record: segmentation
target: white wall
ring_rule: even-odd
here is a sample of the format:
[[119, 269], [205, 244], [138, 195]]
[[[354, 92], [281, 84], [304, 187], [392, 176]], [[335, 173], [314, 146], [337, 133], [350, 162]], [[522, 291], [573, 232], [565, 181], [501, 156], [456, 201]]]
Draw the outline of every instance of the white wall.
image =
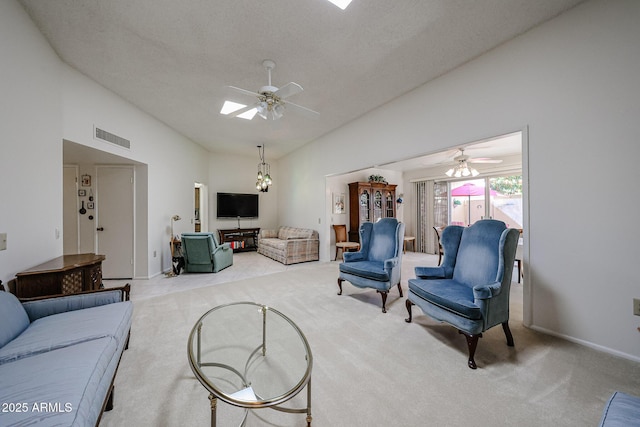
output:
[[[147, 272], [142, 272], [136, 267], [136, 275], [141, 278], [153, 276], [169, 269], [171, 265], [169, 242], [171, 217], [177, 213], [182, 219], [174, 224], [174, 233], [178, 234], [184, 231], [193, 231], [191, 220], [194, 215], [193, 201], [194, 195], [194, 182], [208, 182], [208, 152], [173, 130], [64, 64], [63, 77], [64, 139], [134, 160], [147, 165], [147, 200], [138, 200], [147, 204], [148, 214], [147, 218], [137, 218], [136, 245], [143, 250], [136, 250], [136, 263], [148, 264]], [[131, 141], [131, 150], [93, 139], [94, 125]], [[137, 183], [136, 196], [145, 198], [144, 192]], [[147, 237], [139, 233], [146, 229]]]
[[[282, 220], [317, 227], [317, 219], [326, 220], [324, 176], [401, 159], [523, 129], [528, 125], [528, 159], [530, 220], [528, 228], [529, 256], [525, 293], [530, 304], [525, 306], [525, 320], [533, 327], [640, 361], [640, 341], [637, 329], [640, 319], [632, 314], [632, 297], [640, 297], [635, 271], [640, 233], [636, 219], [640, 203], [634, 195], [638, 180], [640, 93], [637, 77], [640, 73], [640, 2], [632, 0], [589, 1], [510, 42], [327, 135], [280, 160], [280, 171], [290, 184], [280, 189]], [[558, 223], [556, 214], [579, 218], [572, 224]], [[620, 200], [634, 208], [619, 209]], [[320, 234], [326, 245], [327, 233]], [[567, 203], [567, 195], [571, 195], [573, 203]]]
[[[19, 4], [13, 1], [1, 1], [0, 6], [0, 112], [0, 228], [0, 233], [7, 233], [8, 243], [7, 251], [0, 251], [0, 280], [6, 283], [18, 272], [62, 254], [62, 154], [61, 91], [59, 82], [60, 62]], [[61, 233], [56, 238], [56, 228]]]
[[216, 219], [217, 205], [216, 196], [217, 192], [259, 194], [259, 219], [240, 219], [240, 228], [248, 228], [275, 229], [279, 226], [278, 219], [278, 196], [282, 184], [282, 180], [278, 172], [278, 163], [270, 160], [267, 149], [265, 162], [269, 164], [273, 183], [268, 192], [260, 192], [256, 191], [257, 167], [259, 160], [257, 148], [255, 157], [250, 157], [227, 154], [211, 153], [209, 159], [209, 231], [215, 232], [219, 229], [238, 228], [238, 221], [234, 219]]
[[[208, 182], [208, 154], [205, 150], [61, 62], [19, 4], [14, 1], [2, 1], [0, 5], [0, 91], [3, 95], [0, 105], [1, 150], [0, 185], [2, 204], [0, 211], [0, 233], [8, 233], [8, 249], [0, 252], [0, 280], [7, 281], [20, 271], [62, 254], [62, 143], [64, 139], [134, 160], [142, 164], [135, 167], [142, 172], [136, 185], [137, 203], [144, 205], [141, 218], [137, 218], [136, 240], [140, 250], [136, 252], [136, 275], [140, 277], [153, 276], [170, 268], [169, 238], [170, 218], [175, 213], [188, 220], [176, 223], [176, 233], [190, 228], [189, 220], [193, 215], [193, 182]], [[131, 150], [93, 140], [93, 125], [131, 140]], [[60, 237], [56, 239], [56, 229], [60, 230]]]

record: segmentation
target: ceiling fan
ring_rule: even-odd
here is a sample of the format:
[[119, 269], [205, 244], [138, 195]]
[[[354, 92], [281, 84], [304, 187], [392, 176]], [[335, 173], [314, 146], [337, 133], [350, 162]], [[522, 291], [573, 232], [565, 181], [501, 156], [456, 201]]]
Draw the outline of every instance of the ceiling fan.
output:
[[262, 87], [256, 92], [251, 91], [229, 85], [230, 89], [238, 93], [251, 96], [257, 98], [257, 101], [253, 104], [234, 111], [227, 115], [231, 117], [235, 117], [255, 109], [257, 115], [266, 120], [277, 120], [281, 118], [286, 109], [310, 118], [317, 118], [319, 113], [310, 109], [291, 102], [286, 99], [303, 91], [302, 85], [292, 82], [288, 83], [279, 88], [272, 85], [271, 78], [271, 72], [275, 67], [275, 62], [271, 60], [264, 60], [262, 64], [267, 71], [268, 75], [268, 84]]
[[456, 178], [472, 176], [474, 177], [480, 174], [476, 169], [468, 166], [469, 163], [491, 163], [495, 164], [503, 162], [501, 159], [492, 159], [487, 157], [479, 158], [471, 158], [468, 156], [464, 155], [464, 149], [460, 149], [460, 154], [452, 159], [457, 163], [454, 167], [452, 167], [444, 173], [450, 177], [456, 177]]

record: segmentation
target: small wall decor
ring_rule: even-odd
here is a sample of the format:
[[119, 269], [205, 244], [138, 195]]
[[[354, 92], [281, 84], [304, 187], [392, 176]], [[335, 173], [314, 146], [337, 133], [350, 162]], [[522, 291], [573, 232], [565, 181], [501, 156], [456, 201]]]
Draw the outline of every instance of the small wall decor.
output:
[[83, 174], [82, 177], [81, 185], [84, 187], [90, 187], [91, 185], [91, 176], [87, 174]]
[[94, 202], [87, 202], [87, 209], [94, 209]]
[[336, 214], [341, 214], [345, 213], [345, 196], [344, 192], [339, 194], [334, 194], [333, 197], [333, 213]]
[[85, 197], [86, 195], [86, 191], [87, 190], [82, 189], [78, 190], [78, 196], [81, 197]]

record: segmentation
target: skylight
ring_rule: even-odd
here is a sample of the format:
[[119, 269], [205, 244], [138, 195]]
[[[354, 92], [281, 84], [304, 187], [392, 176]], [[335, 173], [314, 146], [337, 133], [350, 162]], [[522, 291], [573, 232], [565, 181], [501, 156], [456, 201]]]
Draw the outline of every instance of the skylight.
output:
[[[246, 105], [229, 101], [225, 101], [221, 110], [220, 113], [221, 114], [227, 115], [246, 107]], [[236, 117], [244, 119], [251, 120], [255, 115], [257, 111], [254, 107], [253, 109], [247, 111], [243, 113], [236, 116]]]
[[353, 0], [327, 0], [330, 2], [340, 8], [340, 9], [345, 10], [351, 2]]
[[247, 111], [235, 117], [250, 120], [254, 117], [257, 112], [256, 108], [254, 108], [252, 109]]

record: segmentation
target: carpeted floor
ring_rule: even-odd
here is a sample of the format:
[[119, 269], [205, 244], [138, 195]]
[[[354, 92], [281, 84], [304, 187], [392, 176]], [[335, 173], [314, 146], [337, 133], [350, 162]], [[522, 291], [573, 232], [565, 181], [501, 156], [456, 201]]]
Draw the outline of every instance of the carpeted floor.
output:
[[[521, 286], [513, 284], [511, 325], [516, 347], [507, 347], [502, 329], [497, 327], [485, 333], [478, 346], [475, 371], [467, 367], [466, 341], [452, 328], [433, 321], [414, 308], [414, 323], [405, 324], [406, 309], [395, 288], [389, 294], [387, 315], [381, 312], [379, 294], [344, 283], [344, 294], [338, 297], [336, 283], [338, 263], [307, 263], [294, 267], [275, 266], [272, 274], [261, 275], [236, 261], [234, 268], [226, 270], [227, 277], [244, 277], [230, 282], [221, 282], [220, 274], [186, 275], [171, 279], [164, 278], [133, 288], [134, 316], [129, 349], [124, 353], [116, 379], [114, 410], [103, 415], [100, 426], [210, 426], [208, 393], [193, 375], [187, 361], [187, 340], [190, 330], [201, 315], [217, 305], [239, 301], [255, 301], [275, 308], [293, 320], [306, 335], [313, 352], [312, 395], [313, 427], [366, 426], [579, 426], [598, 425], [603, 406], [614, 389], [640, 395], [640, 366], [636, 363], [530, 330], [522, 327]], [[251, 412], [246, 426], [305, 426], [305, 416], [262, 409]], [[242, 410], [218, 402], [218, 426], [237, 426], [242, 417]], [[171, 292], [157, 295], [139, 290], [152, 285], [171, 287]], [[306, 394], [303, 390], [289, 405], [303, 408]], [[406, 293], [406, 279], [414, 276], [403, 273]], [[182, 283], [187, 289], [179, 292]]]

